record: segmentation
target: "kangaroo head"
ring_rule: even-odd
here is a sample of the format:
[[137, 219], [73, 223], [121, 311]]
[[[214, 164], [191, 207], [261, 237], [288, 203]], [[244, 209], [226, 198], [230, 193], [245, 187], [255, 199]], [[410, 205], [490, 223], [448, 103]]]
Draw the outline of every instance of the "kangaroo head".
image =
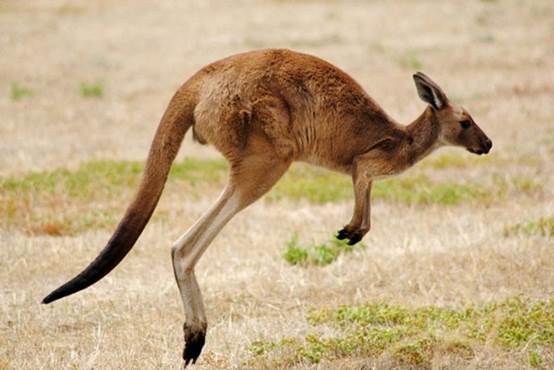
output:
[[469, 113], [462, 107], [454, 103], [450, 102], [446, 95], [438, 85], [423, 73], [419, 72], [413, 76], [418, 93], [421, 99], [429, 104], [439, 124], [440, 130], [439, 141], [447, 145], [460, 146], [465, 148], [471, 152], [479, 155], [488, 153], [492, 147], [492, 142], [474, 121]]

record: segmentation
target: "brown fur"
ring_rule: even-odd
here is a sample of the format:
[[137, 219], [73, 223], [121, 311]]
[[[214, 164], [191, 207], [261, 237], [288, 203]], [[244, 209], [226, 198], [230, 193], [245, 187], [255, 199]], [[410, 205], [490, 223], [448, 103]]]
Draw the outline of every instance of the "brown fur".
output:
[[195, 264], [221, 228], [238, 212], [265, 194], [286, 171], [293, 161], [303, 161], [352, 175], [354, 185], [355, 205], [352, 220], [337, 234], [340, 239], [348, 238], [351, 244], [358, 242], [370, 229], [370, 195], [373, 181], [402, 172], [441, 145], [457, 145], [479, 154], [487, 153], [493, 145], [464, 109], [450, 102], [438, 85], [422, 73], [415, 74], [414, 78], [419, 95], [429, 105], [415, 121], [405, 127], [397, 123], [348, 75], [336, 67], [316, 57], [282, 49], [269, 49], [235, 55], [208, 65], [195, 74], [178, 90], [164, 114], [152, 145], [143, 180], [137, 195], [110, 241], [98, 257], [81, 274], [52, 293], [43, 301], [47, 303], [85, 288], [100, 279], [115, 267], [131, 248], [142, 231], [155, 207], [164, 185], [169, 169], [187, 129], [192, 126], [194, 138], [199, 142], [215, 146], [230, 163], [230, 181], [217, 203], [176, 242], [172, 249], [174, 270], [186, 313], [185, 334], [186, 346], [183, 355], [186, 364], [197, 359], [203, 346], [207, 325], [201, 294], [194, 273]]

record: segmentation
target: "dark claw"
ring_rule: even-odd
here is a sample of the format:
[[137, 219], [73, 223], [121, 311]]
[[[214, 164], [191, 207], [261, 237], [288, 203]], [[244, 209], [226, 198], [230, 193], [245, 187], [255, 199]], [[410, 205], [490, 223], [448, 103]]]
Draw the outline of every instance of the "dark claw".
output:
[[346, 244], [350, 245], [354, 245], [359, 242], [362, 238], [362, 236], [358, 233], [354, 233], [349, 239], [348, 243]]
[[359, 242], [362, 238], [364, 234], [360, 231], [350, 231], [345, 228], [341, 229], [343, 230], [338, 231], [336, 238], [340, 240], [348, 239], [348, 245], [353, 245]]
[[348, 238], [348, 232], [343, 228], [342, 230], [338, 231], [336, 238], [340, 240], [344, 240], [344, 239]]
[[185, 324], [184, 326], [185, 338], [185, 347], [183, 353], [183, 359], [185, 362], [184, 368], [191, 362], [195, 365], [195, 363], [199, 356], [205, 343], [206, 330], [200, 330], [196, 329], [194, 331]]

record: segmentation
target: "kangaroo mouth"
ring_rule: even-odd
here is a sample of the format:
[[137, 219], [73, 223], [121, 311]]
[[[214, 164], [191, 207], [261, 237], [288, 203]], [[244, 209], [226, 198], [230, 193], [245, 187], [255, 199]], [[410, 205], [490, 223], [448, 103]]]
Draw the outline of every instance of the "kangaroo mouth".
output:
[[480, 155], [487, 154], [489, 151], [489, 149], [485, 149], [479, 148], [480, 149], [467, 148], [468, 151], [474, 154]]
[[487, 154], [489, 153], [493, 146], [493, 144], [491, 140], [487, 137], [482, 140], [480, 144], [477, 148], [467, 147], [465, 148], [470, 152], [478, 155]]

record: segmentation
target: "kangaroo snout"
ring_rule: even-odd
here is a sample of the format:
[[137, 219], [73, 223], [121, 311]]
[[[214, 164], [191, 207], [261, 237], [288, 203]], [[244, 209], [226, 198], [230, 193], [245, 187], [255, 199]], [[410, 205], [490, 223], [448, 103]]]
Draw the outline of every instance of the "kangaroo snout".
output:
[[488, 138], [485, 138], [483, 145], [480, 151], [477, 152], [477, 154], [488, 154], [491, 149], [493, 145], [492, 141], [487, 137]]
[[486, 136], [485, 136], [481, 138], [480, 139], [477, 145], [472, 146], [468, 146], [467, 149], [469, 152], [480, 155], [487, 154], [489, 153], [493, 145], [492, 141]]

